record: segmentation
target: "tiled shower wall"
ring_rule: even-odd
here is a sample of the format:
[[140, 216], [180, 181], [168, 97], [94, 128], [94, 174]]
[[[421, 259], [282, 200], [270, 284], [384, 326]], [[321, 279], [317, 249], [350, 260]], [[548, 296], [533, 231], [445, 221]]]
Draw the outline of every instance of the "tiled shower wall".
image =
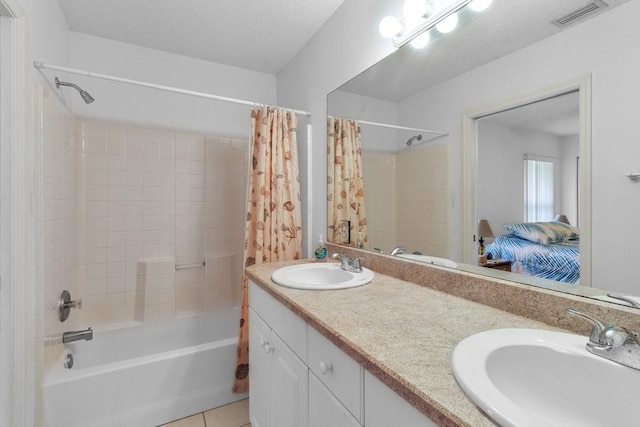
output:
[[395, 155], [391, 154], [369, 153], [363, 153], [363, 175], [365, 190], [365, 205], [367, 217], [368, 249], [378, 248], [388, 254], [398, 243], [396, 231], [396, 194], [395, 187], [396, 183], [395, 174]]
[[448, 190], [449, 152], [447, 144], [433, 144], [411, 150], [404, 151], [396, 155], [396, 178], [397, 228], [399, 244], [403, 245], [411, 252], [418, 250], [429, 255], [443, 257], [449, 257], [449, 199]]
[[418, 250], [431, 256], [449, 257], [448, 146], [443, 144], [436, 144], [392, 154], [363, 153], [365, 192], [365, 198], [369, 239], [369, 249], [377, 247], [387, 253], [397, 245], [402, 245], [410, 252]]
[[[36, 378], [42, 379], [43, 362], [54, 361], [61, 350], [59, 344], [63, 331], [191, 315], [222, 308], [231, 308], [240, 305], [246, 188], [249, 142], [243, 140], [76, 120], [48, 87], [35, 87], [35, 92], [36, 244], [36, 359], [39, 371]], [[63, 289], [70, 290], [73, 299], [83, 299], [82, 310], [72, 310], [69, 319], [63, 323], [58, 320], [57, 301]], [[43, 346], [48, 348], [45, 357]]]
[[79, 120], [76, 127], [76, 137], [83, 145], [82, 174], [79, 209], [79, 292], [85, 302], [85, 307], [79, 314], [82, 323], [89, 325], [114, 324], [196, 314], [219, 307], [239, 306], [244, 222], [247, 171], [248, 141], [153, 129], [146, 129]]

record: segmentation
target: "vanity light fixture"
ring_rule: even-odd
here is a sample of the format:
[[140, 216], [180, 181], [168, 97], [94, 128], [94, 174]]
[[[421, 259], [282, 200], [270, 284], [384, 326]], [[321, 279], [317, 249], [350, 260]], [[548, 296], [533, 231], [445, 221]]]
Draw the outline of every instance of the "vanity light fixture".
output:
[[442, 0], [406, 0], [403, 6], [403, 18], [399, 19], [394, 16], [387, 16], [382, 19], [379, 25], [379, 31], [384, 38], [392, 38], [394, 46], [399, 48], [410, 42], [415, 48], [422, 48], [428, 45], [430, 38], [428, 32], [435, 27], [440, 33], [449, 33], [457, 27], [459, 19], [457, 13], [468, 5], [473, 11], [482, 11], [489, 7], [493, 0], [457, 0], [451, 1], [444, 7], [436, 11], [435, 4], [442, 3]]

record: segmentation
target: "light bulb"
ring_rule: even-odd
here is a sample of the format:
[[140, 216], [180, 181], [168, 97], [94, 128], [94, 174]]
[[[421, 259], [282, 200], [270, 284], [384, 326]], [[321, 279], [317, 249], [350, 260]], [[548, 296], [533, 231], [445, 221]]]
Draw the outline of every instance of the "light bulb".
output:
[[380, 21], [379, 28], [380, 33], [383, 37], [387, 38], [391, 38], [398, 35], [402, 32], [403, 28], [402, 24], [398, 20], [395, 16], [386, 16]]
[[421, 49], [425, 47], [429, 44], [430, 40], [430, 35], [428, 32], [424, 32], [418, 36], [413, 39], [410, 43], [413, 47], [417, 49]]
[[406, 0], [403, 5], [403, 13], [406, 19], [424, 16], [427, 12], [427, 5], [425, 0]]
[[470, 9], [477, 12], [483, 11], [488, 8], [491, 4], [493, 0], [473, 0], [469, 5]]
[[454, 13], [436, 25], [437, 30], [442, 33], [448, 33], [452, 31], [457, 27], [458, 21], [458, 17], [457, 13]]

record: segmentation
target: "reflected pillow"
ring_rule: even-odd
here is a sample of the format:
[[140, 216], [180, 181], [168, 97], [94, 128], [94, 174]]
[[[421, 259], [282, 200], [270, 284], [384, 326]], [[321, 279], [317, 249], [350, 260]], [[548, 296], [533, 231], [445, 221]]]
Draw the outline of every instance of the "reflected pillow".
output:
[[564, 235], [564, 239], [557, 242], [560, 242], [570, 240], [574, 240], [579, 238], [579, 230], [578, 228], [565, 223], [555, 221], [551, 221], [544, 224], [553, 230], [557, 234]]
[[554, 243], [561, 243], [571, 239], [575, 239], [579, 237], [578, 228], [562, 223], [553, 221], [551, 222], [521, 223], [507, 224], [504, 227], [512, 234], [523, 239], [536, 243], [547, 245]]

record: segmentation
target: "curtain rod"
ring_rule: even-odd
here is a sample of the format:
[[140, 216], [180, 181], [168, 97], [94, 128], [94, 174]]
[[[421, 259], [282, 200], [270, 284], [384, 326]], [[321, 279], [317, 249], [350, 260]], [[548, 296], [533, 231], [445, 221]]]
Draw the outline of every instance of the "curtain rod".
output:
[[[193, 91], [167, 86], [140, 81], [128, 79], [102, 74], [48, 64], [36, 61], [33, 62], [36, 69], [47, 69], [60, 71], [78, 75], [86, 76], [106, 80], [155, 89], [163, 91], [176, 93], [221, 101], [243, 105], [253, 106], [260, 105], [259, 103], [238, 99], [216, 95], [200, 92]], [[311, 116], [311, 113], [306, 111], [290, 109], [296, 114], [307, 116]]]
[[421, 132], [435, 134], [442, 136], [447, 136], [450, 134], [447, 132], [442, 132], [424, 129], [418, 128], [408, 127], [388, 124], [375, 122], [365, 121], [356, 119], [359, 124], [369, 125], [374, 126], [389, 128], [401, 130], [408, 130]]

